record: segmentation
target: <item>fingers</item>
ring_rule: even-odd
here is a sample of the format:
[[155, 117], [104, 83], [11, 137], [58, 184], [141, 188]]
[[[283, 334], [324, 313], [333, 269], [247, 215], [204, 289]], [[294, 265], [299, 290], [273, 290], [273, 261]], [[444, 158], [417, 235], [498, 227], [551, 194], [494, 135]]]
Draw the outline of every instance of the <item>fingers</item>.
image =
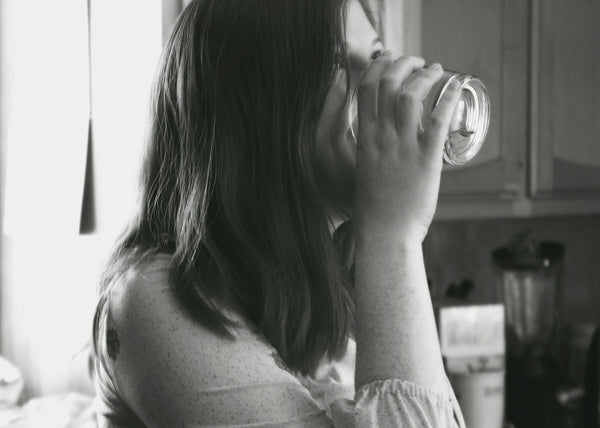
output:
[[362, 80], [358, 88], [358, 107], [359, 129], [365, 127], [377, 118], [377, 113], [379, 86], [380, 80], [393, 62], [393, 58], [390, 51], [385, 51], [372, 61], [363, 74]]
[[456, 79], [450, 83], [450, 85], [431, 114], [429, 122], [423, 136], [423, 144], [425, 149], [431, 151], [435, 154], [442, 156], [442, 148], [447, 137], [452, 117], [460, 97], [461, 87], [460, 83]]
[[416, 141], [421, 121], [422, 109], [422, 101], [418, 99], [414, 93], [408, 92], [401, 92], [396, 98], [395, 111], [394, 109], [395, 117], [391, 123], [395, 125], [395, 129], [403, 141]]
[[411, 75], [411, 79], [405, 86], [402, 91], [397, 97], [394, 112], [396, 116], [392, 119], [390, 116], [389, 120], [395, 123], [396, 129], [399, 134], [404, 137], [416, 137], [420, 129], [423, 109], [423, 102], [429, 94], [432, 88], [439, 80], [444, 72], [439, 64], [435, 64], [427, 68], [424, 68], [415, 72]]
[[434, 111], [423, 138], [419, 138], [423, 107], [423, 102], [428, 96], [435, 85], [443, 75], [443, 69], [438, 63], [424, 69], [424, 59], [417, 57], [403, 57], [393, 61], [389, 52], [385, 52], [371, 62], [364, 74], [363, 79], [358, 89], [358, 110], [359, 130], [363, 130], [376, 122], [381, 126], [388, 126], [387, 130], [393, 128], [402, 141], [414, 141], [425, 140], [424, 144], [439, 149], [444, 142], [457, 101], [460, 92], [457, 88], [447, 92]]
[[401, 90], [403, 85], [408, 77], [416, 70], [422, 69], [416, 73], [428, 75], [432, 72], [422, 68], [425, 62], [423, 58], [417, 57], [402, 57], [394, 61], [382, 78], [379, 86], [378, 103], [378, 116], [389, 123], [395, 124], [396, 99]]
[[363, 78], [358, 90], [358, 107], [359, 129], [363, 128], [377, 119], [382, 123], [393, 125], [404, 134], [416, 135], [421, 113], [421, 104], [437, 81], [441, 78], [443, 71], [439, 63], [423, 69], [425, 62], [423, 58], [417, 57], [402, 57], [393, 61], [388, 50], [372, 61], [364, 73]]
[[413, 79], [404, 86], [404, 91], [412, 93], [416, 96], [416, 98], [422, 102], [425, 100], [432, 88], [439, 80], [443, 74], [443, 70], [440, 64], [435, 63], [427, 68], [424, 68], [415, 73], [415, 78]]

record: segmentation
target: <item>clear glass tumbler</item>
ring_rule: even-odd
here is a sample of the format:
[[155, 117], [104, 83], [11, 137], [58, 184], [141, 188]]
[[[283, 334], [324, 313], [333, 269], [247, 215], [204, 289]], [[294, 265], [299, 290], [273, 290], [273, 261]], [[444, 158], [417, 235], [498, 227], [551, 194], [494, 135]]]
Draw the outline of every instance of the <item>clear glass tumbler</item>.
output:
[[[442, 77], [432, 89], [423, 104], [422, 126], [426, 126], [429, 115], [437, 105], [452, 81], [456, 80], [460, 81], [461, 93], [459, 102], [455, 110], [446, 141], [443, 148], [445, 163], [451, 165], [462, 165], [469, 161], [478, 153], [484, 142], [489, 127], [490, 115], [490, 103], [487, 91], [481, 80], [473, 76], [446, 70]], [[357, 133], [355, 117], [357, 116], [357, 96], [353, 94], [349, 111], [350, 120], [353, 124], [352, 133], [356, 140]]]

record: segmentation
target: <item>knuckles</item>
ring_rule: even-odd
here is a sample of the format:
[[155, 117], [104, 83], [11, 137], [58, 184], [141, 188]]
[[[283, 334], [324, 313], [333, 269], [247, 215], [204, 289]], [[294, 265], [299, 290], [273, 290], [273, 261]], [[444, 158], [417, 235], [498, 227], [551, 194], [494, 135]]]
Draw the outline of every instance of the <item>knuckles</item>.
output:
[[409, 109], [416, 108], [420, 106], [421, 102], [416, 95], [410, 92], [400, 92], [397, 97], [397, 102], [399, 107]]
[[417, 67], [422, 66], [425, 64], [425, 60], [421, 57], [415, 56], [404, 56], [397, 58], [394, 62], [402, 63], [406, 63], [413, 66]]
[[384, 93], [391, 88], [399, 84], [401, 82], [397, 82], [397, 78], [393, 75], [388, 73], [381, 78], [380, 85]]
[[429, 126], [435, 129], [440, 128], [444, 125], [444, 120], [437, 114], [431, 114], [429, 118]]
[[359, 98], [364, 95], [373, 93], [377, 88], [378, 83], [377, 79], [370, 79], [366, 78], [361, 81], [361, 82], [358, 87], [357, 91]]

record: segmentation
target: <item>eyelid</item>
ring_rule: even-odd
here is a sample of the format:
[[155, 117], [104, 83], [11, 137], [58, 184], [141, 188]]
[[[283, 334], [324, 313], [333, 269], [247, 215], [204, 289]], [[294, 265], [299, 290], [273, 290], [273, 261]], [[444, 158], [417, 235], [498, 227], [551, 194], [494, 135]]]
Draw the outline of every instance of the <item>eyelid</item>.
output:
[[372, 60], [374, 55], [376, 56], [385, 50], [383, 43], [382, 44], [381, 40], [377, 39], [376, 43], [373, 44], [372, 51], [370, 57]]
[[374, 49], [369, 56], [369, 60], [372, 61], [376, 59], [378, 57], [383, 53], [383, 50], [381, 49]]
[[373, 60], [379, 56], [379, 55], [385, 51], [385, 50], [384, 46], [382, 42], [378, 37], [374, 42], [372, 48], [371, 54], [370, 54], [368, 59]]

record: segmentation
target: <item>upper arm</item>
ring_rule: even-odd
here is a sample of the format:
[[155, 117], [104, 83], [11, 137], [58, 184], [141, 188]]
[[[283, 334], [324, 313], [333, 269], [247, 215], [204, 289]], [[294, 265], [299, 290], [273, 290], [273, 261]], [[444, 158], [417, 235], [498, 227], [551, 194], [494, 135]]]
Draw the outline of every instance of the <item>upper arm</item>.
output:
[[237, 331], [235, 340], [218, 337], [187, 315], [175, 298], [168, 285], [168, 269], [158, 269], [129, 276], [121, 286], [115, 288], [111, 300], [107, 328], [107, 337], [111, 370], [120, 393], [126, 402], [147, 426], [227, 425], [257, 423], [270, 423], [281, 425], [285, 421], [326, 422], [326, 418], [308, 392], [293, 375], [279, 367], [274, 349], [260, 340], [248, 329], [243, 328]]

